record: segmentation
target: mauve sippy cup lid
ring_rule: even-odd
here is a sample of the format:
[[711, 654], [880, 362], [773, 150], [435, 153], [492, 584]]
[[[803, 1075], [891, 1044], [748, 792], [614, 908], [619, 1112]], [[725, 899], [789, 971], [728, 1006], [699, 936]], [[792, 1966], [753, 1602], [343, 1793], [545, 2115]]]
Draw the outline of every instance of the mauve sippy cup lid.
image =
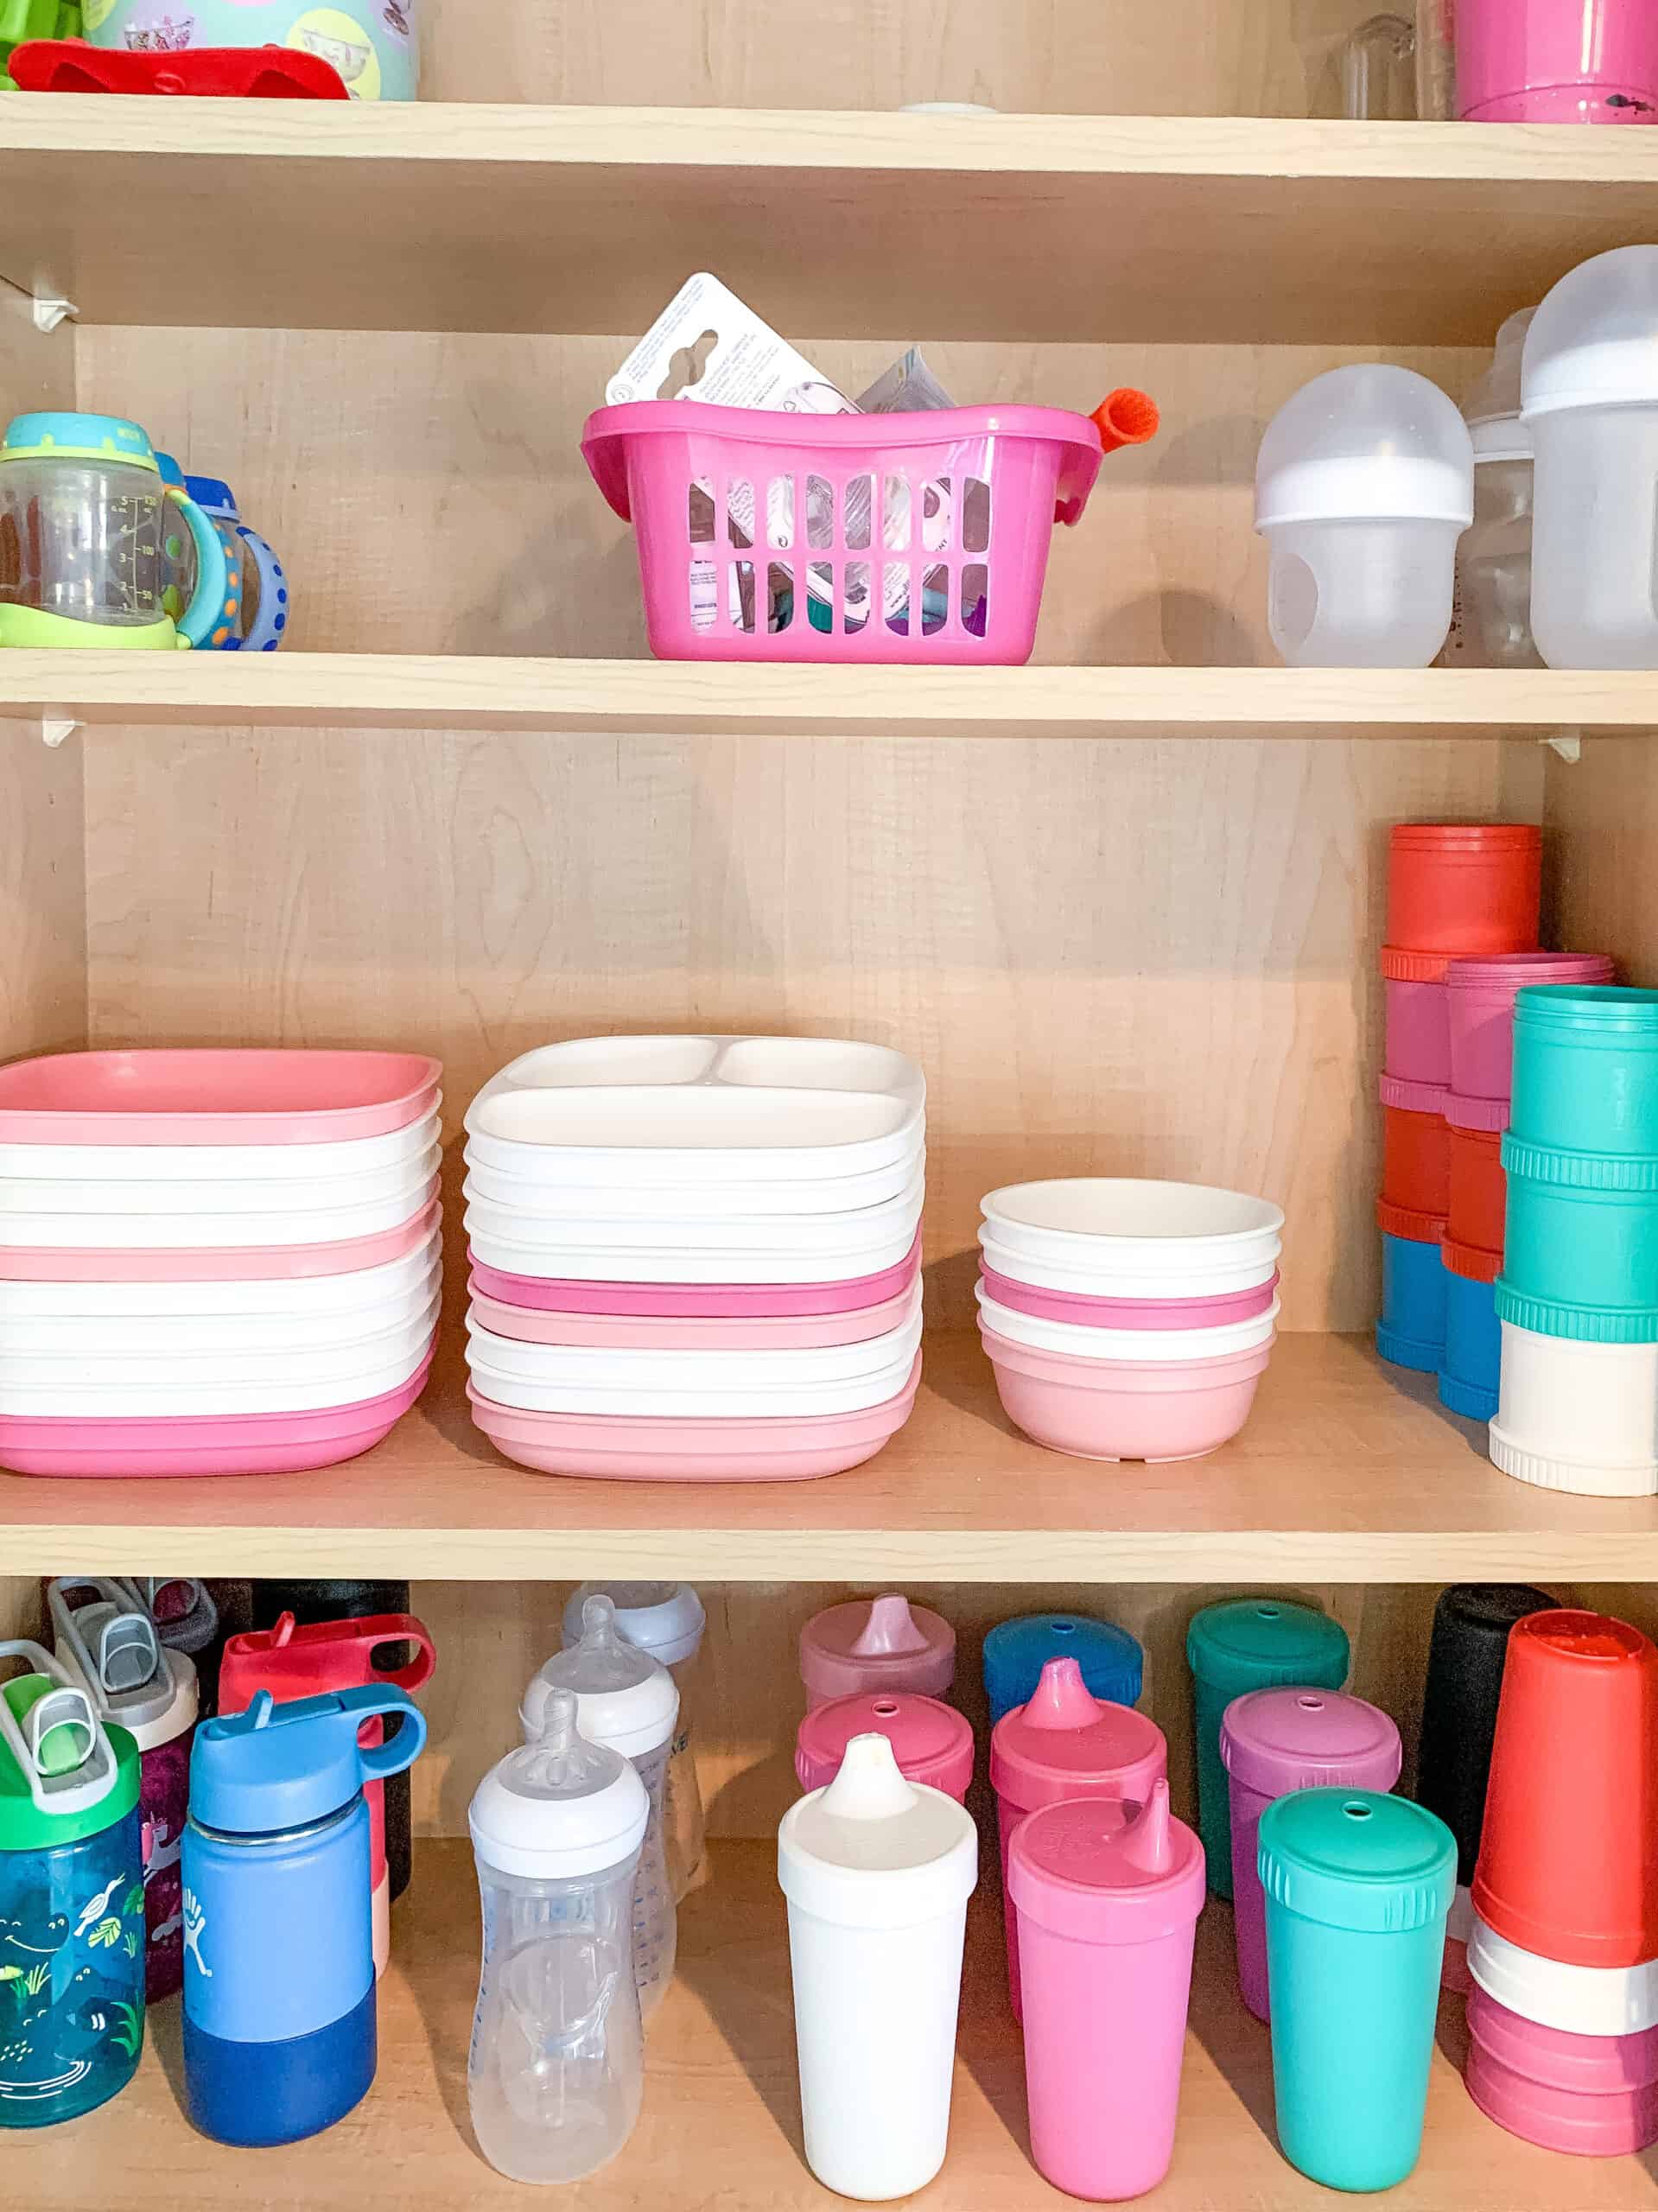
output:
[[1396, 1783], [1402, 1760], [1399, 1730], [1388, 1714], [1364, 1700], [1347, 1694], [1315, 1688], [1275, 1687], [1243, 1694], [1227, 1706], [1220, 1734], [1220, 1758], [1235, 1782], [1267, 1797], [1338, 1783], [1386, 1792]]
[[931, 1695], [944, 1695], [953, 1683], [956, 1651], [955, 1630], [943, 1617], [898, 1593], [886, 1593], [870, 1599], [853, 1600], [821, 1611], [809, 1620], [800, 1634], [799, 1653], [802, 1680], [811, 1694], [827, 1700], [879, 1687], [900, 1688]]

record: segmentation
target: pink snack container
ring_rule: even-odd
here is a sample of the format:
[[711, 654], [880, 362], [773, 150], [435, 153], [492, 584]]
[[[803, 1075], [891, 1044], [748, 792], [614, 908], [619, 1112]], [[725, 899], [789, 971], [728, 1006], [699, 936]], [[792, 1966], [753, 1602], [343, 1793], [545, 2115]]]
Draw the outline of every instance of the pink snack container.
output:
[[1021, 1926], [1025, 1960], [1024, 2037], [1030, 2134], [1034, 2163], [1049, 2182], [1077, 2198], [1115, 2202], [1155, 2189], [1172, 2163], [1180, 2085], [1196, 1925], [1205, 1896], [1204, 1856], [1197, 1835], [1170, 1814], [1167, 1782], [1159, 1778], [1143, 1808], [1115, 1808], [1086, 1801], [1061, 1802], [1034, 1812], [1019, 1826], [1009, 1853], [1007, 1888]]
[[1521, 988], [1549, 985], [1599, 985], [1611, 982], [1616, 970], [1610, 957], [1589, 954], [1560, 954], [1539, 951], [1491, 958], [1452, 960], [1447, 968], [1445, 988], [1449, 1016], [1450, 1088], [1459, 1098], [1507, 1102], [1511, 1096], [1514, 1008]]
[[940, 1615], [923, 1606], [912, 1606], [902, 1594], [886, 1594], [829, 1607], [811, 1617], [801, 1632], [798, 1657], [810, 1710], [832, 1700], [864, 1692], [903, 1690], [930, 1697], [944, 1696], [954, 1683], [956, 1652], [955, 1630]]
[[1305, 1789], [1332, 1786], [1388, 1792], [1398, 1780], [1402, 1756], [1399, 1730], [1387, 1713], [1351, 1694], [1316, 1688], [1275, 1687], [1244, 1693], [1227, 1705], [1218, 1745], [1229, 1779], [1236, 1944], [1239, 1983], [1246, 2005], [1262, 2022], [1269, 2018], [1264, 1894], [1257, 1867], [1257, 1833], [1262, 1812], [1276, 1798]]
[[973, 1772], [975, 1745], [972, 1726], [962, 1714], [937, 1699], [912, 1693], [880, 1690], [836, 1699], [811, 1707], [797, 1728], [795, 1769], [803, 1793], [827, 1786], [838, 1772], [848, 1744], [855, 1736], [878, 1732], [890, 1741], [899, 1771], [911, 1783], [931, 1786], [964, 1803]]
[[1457, 107], [1463, 121], [1648, 124], [1658, 119], [1658, 14], [1646, 0], [1458, 0], [1455, 25]]
[[1450, 1083], [1450, 1059], [1445, 976], [1450, 955], [1384, 945], [1379, 957], [1384, 988], [1385, 1018], [1383, 1071], [1388, 1076], [1444, 1087]]
[[1470, 2041], [1464, 2076], [1471, 2096], [1481, 2111], [1510, 2133], [1549, 2150], [1589, 2157], [1615, 2157], [1636, 2153], [1658, 2142], [1658, 2027], [1623, 2036], [1582, 2035], [1540, 2025], [1504, 2007], [1484, 1991], [1475, 1988], [1466, 2005]]
[[997, 1796], [1010, 2002], [1015, 2018], [1021, 2017], [1020, 1922], [1007, 1887], [1010, 1841], [1020, 1821], [1031, 1812], [1070, 1799], [1103, 1800], [1140, 1807], [1147, 1802], [1157, 1782], [1166, 1780], [1167, 1745], [1159, 1728], [1135, 1709], [1097, 1700], [1087, 1690], [1077, 1660], [1059, 1657], [1045, 1663], [1030, 1701], [1005, 1713], [992, 1734], [988, 1778]]

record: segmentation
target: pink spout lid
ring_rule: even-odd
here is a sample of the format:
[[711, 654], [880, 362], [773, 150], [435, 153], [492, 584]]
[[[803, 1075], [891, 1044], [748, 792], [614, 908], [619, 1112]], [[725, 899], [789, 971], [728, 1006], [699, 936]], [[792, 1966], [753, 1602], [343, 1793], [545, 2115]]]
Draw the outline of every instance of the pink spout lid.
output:
[[856, 1736], [873, 1732], [885, 1736], [892, 1745], [899, 1770], [907, 1780], [941, 1789], [961, 1802], [972, 1777], [975, 1745], [972, 1727], [964, 1716], [936, 1699], [908, 1693], [879, 1690], [837, 1699], [813, 1708], [802, 1720], [797, 1733], [794, 1768], [802, 1789], [809, 1791], [827, 1785], [839, 1770], [848, 1744]]
[[1070, 1798], [1112, 1798], [1143, 1804], [1166, 1774], [1166, 1744], [1161, 1731], [1148, 1718], [1132, 1708], [1098, 1700], [1088, 1691], [1075, 1658], [1057, 1658], [1046, 1662], [1030, 1701], [1007, 1713], [992, 1732], [990, 1781], [997, 1794], [1022, 1812]]
[[802, 1630], [799, 1649], [802, 1679], [809, 1693], [819, 1701], [880, 1688], [938, 1696], [948, 1691], [954, 1679], [956, 1637], [950, 1624], [925, 1606], [912, 1606], [902, 1594], [887, 1594], [832, 1606], [815, 1615]]
[[1167, 1781], [1159, 1778], [1143, 1806], [1123, 1806], [1074, 1798], [1033, 1811], [1015, 1830], [1009, 1849], [1008, 1897], [1022, 1919], [1026, 1916], [1058, 1935], [1092, 1943], [1144, 1943], [1180, 1933], [1197, 1918], [1206, 1890], [1204, 1853], [1195, 1833], [1171, 1815]]
[[1266, 1688], [1235, 1697], [1225, 1709], [1220, 1735], [1220, 1755], [1228, 1772], [1244, 1786], [1264, 1796], [1275, 1797], [1304, 1789], [1342, 1785], [1388, 1792], [1397, 1780], [1402, 1761], [1399, 1729], [1386, 1713], [1356, 1696], [1328, 1689], [1291, 1687]]

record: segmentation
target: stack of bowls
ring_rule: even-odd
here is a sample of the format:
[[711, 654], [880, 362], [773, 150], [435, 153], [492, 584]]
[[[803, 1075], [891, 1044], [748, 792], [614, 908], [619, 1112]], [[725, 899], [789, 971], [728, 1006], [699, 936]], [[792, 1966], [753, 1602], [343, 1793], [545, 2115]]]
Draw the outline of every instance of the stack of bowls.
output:
[[1445, 1326], [1438, 1390], [1442, 1402], [1461, 1415], [1488, 1422], [1498, 1410], [1502, 1338], [1495, 1308], [1495, 1286], [1503, 1255], [1506, 1180], [1501, 1158], [1502, 1135], [1509, 1120], [1514, 1006], [1521, 988], [1608, 983], [1613, 979], [1613, 963], [1605, 956], [1535, 951], [1491, 958], [1452, 960], [1446, 969], [1444, 988], [1448, 1017], [1451, 1081], [1445, 1108], [1450, 1143], [1448, 1216], [1441, 1251], [1445, 1268]]
[[839, 1472], [873, 1456], [908, 1419], [920, 1377], [919, 1225], [924, 1176], [924, 1084], [914, 1063], [888, 1048], [826, 1039], [689, 1036], [590, 1039], [543, 1047], [518, 1058], [482, 1089], [467, 1114], [467, 1221], [472, 1263], [468, 1353], [474, 1420], [507, 1458], [547, 1472], [666, 1480], [792, 1480]]
[[418, 1395], [429, 1364], [440, 1294], [438, 1062], [421, 1056], [376, 1052], [211, 1049], [85, 1052], [34, 1058], [0, 1070], [0, 1465], [25, 1474], [76, 1476], [294, 1471], [334, 1465], [378, 1443]]
[[984, 1198], [978, 1323], [1005, 1412], [1033, 1440], [1070, 1455], [1101, 1460], [1191, 1459], [1215, 1450], [1243, 1427], [1274, 1340], [1282, 1209], [1258, 1198], [1192, 1184], [1113, 1179], [1068, 1179], [1006, 1186]]
[[1500, 1408], [1490, 1430], [1490, 1457], [1502, 1470], [1533, 1484], [1590, 1495], [1626, 1497], [1658, 1494], [1658, 991], [1576, 986], [1521, 989], [1515, 1005], [1512, 1122], [1501, 1143], [1508, 1181], [1505, 1255], [1495, 1296], [1502, 1338]]
[[1452, 959], [1532, 951], [1537, 946], [1540, 897], [1540, 831], [1528, 824], [1399, 824], [1390, 840], [1387, 941], [1380, 956], [1386, 1001], [1385, 1061], [1380, 1088], [1383, 1115], [1383, 1176], [1376, 1215], [1382, 1241], [1382, 1310], [1375, 1337], [1380, 1355], [1393, 1364], [1433, 1375], [1445, 1369], [1449, 1272], [1441, 1252], [1451, 1205], [1452, 1130], [1448, 1116], [1452, 1079], [1447, 971]]

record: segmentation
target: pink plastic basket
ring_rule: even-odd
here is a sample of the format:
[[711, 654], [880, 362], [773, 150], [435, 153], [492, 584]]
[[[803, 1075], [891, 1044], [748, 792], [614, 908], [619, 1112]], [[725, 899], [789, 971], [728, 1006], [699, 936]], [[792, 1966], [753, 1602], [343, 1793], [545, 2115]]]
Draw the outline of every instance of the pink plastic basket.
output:
[[679, 401], [639, 402], [600, 410], [587, 423], [581, 450], [613, 512], [635, 524], [650, 645], [665, 659], [1022, 664], [1031, 653], [1054, 523], [1079, 519], [1102, 459], [1100, 433], [1089, 418], [1056, 409], [1013, 406], [881, 416], [801, 416]]

